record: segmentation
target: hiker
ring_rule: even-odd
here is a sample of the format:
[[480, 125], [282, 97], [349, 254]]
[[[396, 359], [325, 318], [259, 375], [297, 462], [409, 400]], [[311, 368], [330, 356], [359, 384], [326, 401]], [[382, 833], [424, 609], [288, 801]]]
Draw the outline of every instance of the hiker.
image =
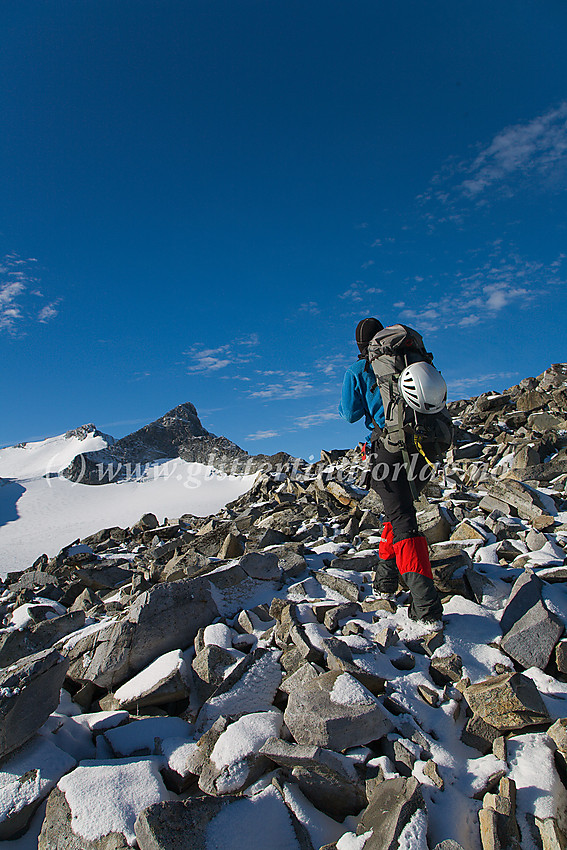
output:
[[442, 605], [433, 580], [426, 538], [419, 532], [413, 502], [432, 475], [433, 469], [423, 452], [418, 450], [417, 444], [395, 451], [385, 445], [388, 438], [382, 394], [377, 384], [377, 377], [369, 362], [369, 345], [377, 333], [385, 329], [376, 318], [368, 317], [358, 323], [355, 336], [360, 353], [357, 362], [348, 368], [344, 377], [339, 413], [347, 421], [353, 423], [364, 417], [366, 426], [370, 432], [366, 444], [368, 450], [370, 487], [378, 494], [383, 504], [385, 517], [379, 548], [379, 561], [374, 578], [374, 591], [381, 596], [392, 599], [397, 590], [400, 574], [410, 593], [409, 617], [442, 628]]

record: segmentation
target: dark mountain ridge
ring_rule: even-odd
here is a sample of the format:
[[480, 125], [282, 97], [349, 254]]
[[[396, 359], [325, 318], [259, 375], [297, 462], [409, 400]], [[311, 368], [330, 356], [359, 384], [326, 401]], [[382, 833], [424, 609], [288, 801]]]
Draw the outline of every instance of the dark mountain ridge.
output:
[[103, 449], [78, 455], [62, 474], [67, 478], [78, 483], [97, 485], [139, 476], [145, 466], [154, 462], [177, 458], [212, 466], [221, 471], [242, 474], [255, 472], [269, 460], [265, 455], [251, 455], [227, 438], [213, 434], [204, 428], [193, 403], [187, 402], [177, 406], [155, 421], [120, 439]]

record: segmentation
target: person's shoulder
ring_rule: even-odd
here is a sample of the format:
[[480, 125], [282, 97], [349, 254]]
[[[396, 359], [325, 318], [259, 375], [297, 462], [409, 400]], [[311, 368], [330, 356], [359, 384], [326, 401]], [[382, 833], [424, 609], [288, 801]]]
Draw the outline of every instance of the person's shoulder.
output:
[[366, 364], [366, 360], [362, 359], [359, 359], [352, 364], [347, 368], [347, 372], [349, 372], [356, 376], [362, 374], [365, 370]]

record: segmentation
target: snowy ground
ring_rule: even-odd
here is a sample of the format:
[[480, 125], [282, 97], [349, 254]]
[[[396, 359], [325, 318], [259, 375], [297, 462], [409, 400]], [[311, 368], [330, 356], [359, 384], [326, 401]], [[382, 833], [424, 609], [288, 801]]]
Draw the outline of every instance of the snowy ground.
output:
[[106, 447], [105, 438], [89, 436], [84, 440], [59, 436], [43, 441], [0, 450], [0, 576], [29, 567], [43, 552], [52, 557], [69, 543], [109, 526], [130, 526], [146, 512], [153, 512], [161, 522], [165, 517], [174, 518], [186, 513], [203, 516], [215, 513], [250, 488], [255, 476], [228, 476], [202, 464], [188, 463], [179, 458], [149, 465], [141, 478], [131, 481], [94, 486], [76, 484], [62, 477], [47, 477], [65, 468], [77, 454]]

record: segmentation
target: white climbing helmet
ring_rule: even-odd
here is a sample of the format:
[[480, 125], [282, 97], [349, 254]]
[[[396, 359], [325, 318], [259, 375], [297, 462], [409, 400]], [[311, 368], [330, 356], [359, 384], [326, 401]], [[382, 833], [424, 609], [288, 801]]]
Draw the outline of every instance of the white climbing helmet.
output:
[[403, 398], [410, 407], [418, 412], [432, 414], [440, 412], [446, 404], [447, 386], [440, 372], [432, 364], [425, 362], [417, 362], [408, 366], [402, 371], [398, 383]]

